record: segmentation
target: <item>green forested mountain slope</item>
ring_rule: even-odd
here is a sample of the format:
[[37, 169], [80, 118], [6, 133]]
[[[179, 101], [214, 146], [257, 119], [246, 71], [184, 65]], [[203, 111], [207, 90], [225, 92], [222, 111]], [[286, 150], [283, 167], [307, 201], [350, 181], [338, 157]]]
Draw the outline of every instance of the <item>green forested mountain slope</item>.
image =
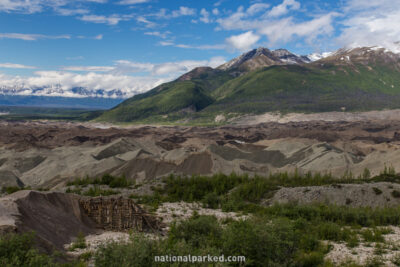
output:
[[[290, 54], [293, 64], [286, 64], [284, 60], [275, 56], [271, 60], [266, 57], [272, 53], [259, 53], [259, 49], [250, 52], [250, 56], [245, 54], [222, 68], [217, 69], [205, 68], [198, 68], [184, 75], [177, 80], [160, 86], [146, 93], [127, 100], [115, 108], [105, 113], [97, 119], [114, 122], [124, 122], [150, 120], [161, 121], [165, 120], [172, 121], [185, 118], [207, 118], [212, 121], [216, 114], [238, 113], [247, 114], [256, 114], [272, 111], [318, 112], [346, 110], [350, 111], [400, 108], [400, 55], [381, 49], [359, 48], [349, 50], [340, 50], [329, 57], [310, 63], [300, 61], [305, 57], [298, 58], [298, 62], [292, 59], [296, 55]], [[248, 66], [250, 61], [253, 67], [250, 71], [243, 71], [243, 65]], [[258, 64], [255, 68], [254, 61]]]

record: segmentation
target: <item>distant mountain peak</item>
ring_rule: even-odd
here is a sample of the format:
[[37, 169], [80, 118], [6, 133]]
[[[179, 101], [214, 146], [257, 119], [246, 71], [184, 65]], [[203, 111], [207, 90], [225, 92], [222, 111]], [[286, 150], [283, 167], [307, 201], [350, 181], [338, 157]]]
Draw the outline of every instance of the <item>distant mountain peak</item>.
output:
[[366, 65], [377, 62], [381, 62], [388, 66], [393, 65], [400, 69], [400, 54], [393, 51], [384, 47], [378, 46], [373, 46], [369, 47], [343, 48], [342, 48], [333, 53], [319, 61], [323, 63], [328, 62], [337, 65], [352, 65], [357, 64]]
[[272, 51], [267, 48], [259, 47], [243, 54], [236, 58], [218, 67], [218, 69], [223, 70], [237, 70], [240, 72], [245, 72], [252, 71], [259, 68], [271, 66], [275, 65], [296, 64], [301, 64], [311, 62], [308, 58], [304, 56], [300, 56], [296, 55], [285, 49], [277, 49]]

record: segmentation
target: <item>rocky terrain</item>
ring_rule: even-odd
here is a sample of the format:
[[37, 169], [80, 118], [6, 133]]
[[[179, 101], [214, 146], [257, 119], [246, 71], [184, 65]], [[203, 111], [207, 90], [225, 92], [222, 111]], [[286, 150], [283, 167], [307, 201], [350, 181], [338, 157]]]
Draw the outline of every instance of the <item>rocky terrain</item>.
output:
[[[264, 209], [270, 213], [279, 205], [290, 212], [298, 205], [306, 210], [324, 205], [345, 214], [352, 212], [366, 215], [352, 215], [343, 223], [337, 222], [336, 231], [343, 232], [348, 226], [351, 232], [332, 237], [324, 227], [333, 227], [327, 216], [326, 222], [310, 223], [319, 229], [319, 240], [325, 240], [331, 249], [320, 254], [338, 266], [349, 259], [366, 265], [371, 255], [379, 253], [387, 266], [395, 266], [399, 246], [398, 229], [393, 226], [400, 200], [400, 189], [395, 171], [400, 169], [400, 122], [397, 118], [398, 110], [362, 113], [319, 113], [319, 120], [312, 114], [280, 114], [272, 113], [251, 117], [237, 117], [228, 125], [216, 127], [176, 126], [118, 126], [105, 124], [39, 121], [0, 121], [0, 184], [3, 195], [0, 199], [0, 230], [2, 234], [11, 232], [16, 233], [35, 232], [37, 245], [44, 251], [60, 250], [73, 259], [91, 255], [108, 242], [131, 243], [130, 231], [149, 233], [146, 239], [163, 241], [176, 221], [189, 223], [193, 217], [215, 216], [220, 224], [257, 220], [254, 209]], [[216, 186], [226, 183], [218, 193], [204, 184], [205, 178], [215, 174], [231, 174], [267, 176], [272, 173], [331, 174], [328, 178], [305, 178], [293, 183], [277, 178], [266, 185], [251, 184], [253, 179], [232, 178], [232, 183], [217, 176]], [[105, 174], [123, 178], [128, 183], [116, 187], [93, 180], [79, 184], [78, 178], [103, 179]], [[202, 175], [197, 182], [184, 186], [179, 181], [168, 183], [164, 178], [170, 174], [187, 176]], [[367, 232], [380, 233], [379, 229], [368, 223], [375, 219], [378, 227], [392, 225], [393, 231], [384, 230], [380, 237], [369, 238]], [[389, 176], [381, 180], [365, 180], [382, 173], [384, 169]], [[86, 237], [85, 245], [80, 248], [75, 246], [80, 234]], [[235, 196], [236, 186], [242, 194], [233, 202], [228, 199]], [[369, 213], [368, 208], [385, 210], [379, 211], [377, 216]], [[29, 189], [10, 194], [9, 188]], [[245, 210], [249, 200], [254, 201], [252, 210]], [[89, 190], [104, 196], [90, 198]], [[359, 220], [357, 216], [371, 216], [367, 221]], [[363, 226], [366, 230], [353, 227], [353, 223]], [[258, 194], [254, 197], [247, 199], [246, 194]], [[379, 221], [380, 216], [388, 216], [388, 219]], [[257, 191], [249, 190], [253, 186], [258, 187]], [[168, 185], [172, 190], [164, 189]]]
[[152, 126], [115, 128], [90, 124], [37, 122], [0, 122], [0, 170], [2, 186], [29, 186], [33, 188], [56, 188], [65, 184], [68, 180], [78, 177], [95, 177], [107, 173], [114, 175], [124, 175], [129, 179], [139, 182], [147, 181], [173, 173], [182, 175], [224, 173], [228, 174], [232, 172], [265, 175], [271, 173], [288, 171], [332, 173], [336, 177], [351, 173], [355, 176], [361, 175], [366, 167], [370, 170], [371, 175], [378, 175], [386, 165], [399, 169], [400, 122], [392, 120], [354, 121], [298, 121], [282, 123], [272, 122], [254, 125], [239, 126], [226, 126], [213, 128], [201, 127], [182, 127], [178, 126], [164, 127]]

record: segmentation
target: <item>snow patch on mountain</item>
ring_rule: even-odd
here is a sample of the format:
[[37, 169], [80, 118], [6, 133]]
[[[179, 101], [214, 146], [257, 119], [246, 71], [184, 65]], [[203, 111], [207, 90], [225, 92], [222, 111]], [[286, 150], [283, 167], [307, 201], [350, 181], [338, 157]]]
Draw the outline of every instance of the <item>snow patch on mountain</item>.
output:
[[326, 52], [322, 53], [313, 53], [309, 55], [307, 55], [307, 56], [311, 62], [312, 62], [328, 57], [334, 53], [332, 52]]

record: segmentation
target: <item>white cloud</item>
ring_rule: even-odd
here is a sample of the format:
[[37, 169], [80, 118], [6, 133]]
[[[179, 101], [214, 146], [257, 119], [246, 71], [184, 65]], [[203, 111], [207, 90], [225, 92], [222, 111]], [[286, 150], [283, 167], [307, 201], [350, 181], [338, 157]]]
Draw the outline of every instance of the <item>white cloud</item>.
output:
[[219, 15], [220, 12], [219, 12], [218, 8], [214, 8], [212, 11], [213, 15]]
[[190, 49], [207, 50], [222, 50], [227, 48], [228, 47], [224, 44], [206, 45], [195, 45], [181, 44], [177, 44], [171, 41], [162, 41], [158, 43], [162, 46], [172, 46], [180, 48]]
[[178, 10], [174, 10], [170, 13], [168, 13], [167, 9], [163, 8], [159, 10], [160, 11], [154, 14], [150, 14], [150, 16], [153, 16], [164, 19], [168, 19], [175, 18], [183, 16], [192, 16], [196, 14], [196, 9], [191, 8], [183, 6], [180, 6]]
[[143, 3], [149, 2], [149, 0], [123, 0], [119, 2], [118, 3], [118, 4], [125, 5], [131, 5]]
[[[135, 94], [142, 93], [149, 90], [162, 83], [169, 81], [172, 77], [154, 77], [150, 76], [144, 77], [136, 77], [124, 75], [102, 74], [91, 72], [84, 74], [79, 74], [70, 72], [50, 71], [37, 71], [32, 77], [12, 76], [5, 75], [0, 73], [0, 87], [7, 88], [17, 88], [17, 94], [24, 95], [39, 95], [52, 96], [75, 97], [81, 97], [80, 95], [71, 91], [72, 88], [79, 87], [84, 87], [91, 91], [92, 91], [94, 95], [96, 90], [104, 90], [107, 92], [111, 92], [117, 89], [126, 97], [130, 97]], [[32, 90], [37, 88], [45, 88], [42, 90]], [[55, 86], [57, 90], [53, 90]]]
[[0, 63], [0, 68], [4, 68], [19, 69], [36, 69], [36, 67], [32, 66], [24, 65], [20, 64], [8, 63]]
[[400, 40], [400, 0], [378, 0], [371, 0], [367, 1], [363, 0], [348, 0], [345, 9], [347, 17], [342, 21], [344, 28], [341, 34], [337, 40], [340, 45], [352, 47], [357, 46], [369, 46], [380, 45], [400, 52], [399, 48], [393, 43]]
[[56, 8], [55, 11], [61, 15], [65, 16], [82, 15], [90, 13], [88, 9], [76, 9], [60, 8]]
[[205, 23], [209, 23], [211, 22], [210, 15], [210, 14], [206, 9], [202, 8], [200, 12], [201, 16], [199, 20]]
[[103, 38], [103, 34], [98, 34], [100, 35], [95, 36], [94, 39], [97, 40], [102, 40]]
[[82, 0], [78, 1], [62, 0], [0, 0], [0, 12], [16, 12], [32, 14], [33, 13], [41, 12], [47, 8], [53, 9], [62, 15], [70, 15], [83, 14], [87, 13], [86, 9], [76, 8], [78, 9], [71, 8], [73, 9], [61, 8], [70, 5], [75, 3], [73, 2], [87, 2], [106, 3], [108, 0]]
[[252, 32], [253, 31], [248, 31], [248, 32], [238, 35], [232, 36], [226, 39], [227, 44], [234, 49], [242, 51], [244, 51], [248, 50], [259, 41], [260, 37]]
[[157, 24], [151, 21], [150, 21], [146, 18], [142, 16], [140, 16], [136, 18], [137, 21], [141, 23], [144, 23], [146, 26], [146, 28], [153, 28], [157, 27]]
[[67, 71], [71, 71], [88, 72], [106, 72], [114, 70], [114, 67], [104, 66], [70, 66], [66, 67], [63, 67], [63, 70]]
[[[3, 91], [8, 89], [17, 90], [17, 94], [28, 95], [65, 96], [66, 97], [79, 97], [79, 95], [71, 90], [76, 87], [82, 87], [96, 94], [95, 90], [104, 90], [112, 94], [116, 90], [120, 91], [126, 97], [130, 97], [136, 94], [145, 92], [153, 88], [158, 85], [175, 79], [184, 73], [200, 66], [205, 66], [216, 67], [226, 62], [223, 57], [215, 57], [208, 60], [186, 60], [174, 62], [156, 63], [145, 63], [122, 60], [116, 61], [114, 65], [110, 66], [70, 66], [62, 68], [65, 71], [35, 71], [31, 77], [13, 76], [6, 75], [0, 73], [0, 87]], [[12, 66], [23, 67], [24, 65], [13, 64]], [[33, 90], [38, 88], [44, 88], [40, 90]], [[129, 75], [134, 73], [135, 76]], [[112, 95], [114, 97], [118, 95]]]
[[247, 9], [246, 13], [250, 15], [253, 15], [265, 10], [268, 8], [269, 8], [270, 5], [265, 3], [257, 3], [252, 5]]
[[177, 10], [172, 11], [172, 17], [186, 16], [190, 16], [195, 15], [196, 11], [195, 9], [183, 6], [182, 6]]
[[130, 19], [132, 17], [128, 15], [121, 16], [121, 15], [114, 14], [109, 16], [97, 15], [85, 15], [79, 18], [80, 20], [95, 23], [102, 23], [110, 25], [116, 25], [121, 21], [125, 21]]
[[268, 14], [268, 16], [275, 17], [281, 16], [287, 14], [289, 10], [296, 10], [300, 8], [300, 3], [294, 0], [284, 0], [280, 5], [273, 7], [271, 11]]
[[[293, 0], [284, 0], [282, 4], [274, 7], [265, 13], [260, 11], [268, 7], [265, 6], [256, 6], [257, 4], [252, 5], [246, 11], [243, 7], [239, 7], [238, 10], [227, 17], [218, 19], [217, 21], [219, 25], [216, 30], [233, 30], [252, 31], [259, 37], [263, 35], [267, 37], [270, 45], [283, 44], [293, 40], [295, 38], [305, 39], [308, 43], [311, 43], [321, 36], [330, 36], [334, 31], [333, 25], [334, 18], [339, 16], [337, 12], [332, 12], [313, 17], [308, 20], [298, 21], [292, 16], [286, 16], [279, 18], [276, 16], [281, 16], [290, 10], [297, 9], [301, 6], [299, 3]], [[228, 41], [234, 47], [234, 39]], [[260, 16], [256, 14], [261, 13]]]
[[71, 36], [66, 34], [62, 35], [50, 35], [36, 34], [32, 34], [12, 33], [0, 33], [0, 39], [17, 39], [29, 41], [34, 41], [40, 39], [71, 39]]
[[293, 17], [284, 18], [280, 20], [275, 21], [271, 21], [263, 27], [259, 28], [260, 33], [267, 36], [270, 43], [274, 44], [279, 43], [285, 43], [291, 41], [295, 37], [305, 38], [307, 42], [311, 43], [314, 40], [319, 36], [324, 35], [329, 35], [333, 33], [334, 29], [332, 23], [334, 17], [339, 15], [336, 13], [329, 13], [314, 19], [307, 21], [298, 23], [293, 22]]
[[159, 37], [163, 39], [167, 38], [169, 34], [170, 34], [172, 33], [168, 31], [164, 32], [155, 31], [153, 32], [145, 32], [144, 34], [146, 35]]

